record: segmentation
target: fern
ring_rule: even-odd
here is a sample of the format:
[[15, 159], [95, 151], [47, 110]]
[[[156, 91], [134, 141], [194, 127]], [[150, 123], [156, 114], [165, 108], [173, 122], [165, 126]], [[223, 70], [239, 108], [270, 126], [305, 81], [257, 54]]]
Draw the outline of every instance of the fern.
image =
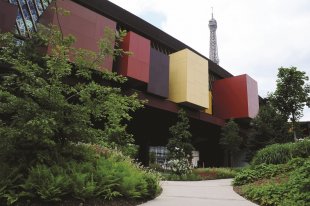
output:
[[62, 197], [68, 193], [69, 180], [65, 172], [62, 168], [58, 166], [54, 166], [51, 168], [49, 168], [45, 165], [38, 165], [30, 169], [29, 175], [26, 181], [21, 186], [26, 192], [34, 194], [41, 199], [47, 201], [60, 201]]

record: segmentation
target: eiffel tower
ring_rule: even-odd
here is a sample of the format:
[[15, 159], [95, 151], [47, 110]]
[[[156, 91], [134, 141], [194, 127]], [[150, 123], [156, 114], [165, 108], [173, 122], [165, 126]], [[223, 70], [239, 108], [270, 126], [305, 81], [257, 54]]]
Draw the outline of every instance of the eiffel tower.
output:
[[210, 38], [210, 44], [209, 55], [209, 59], [213, 61], [214, 63], [219, 64], [218, 50], [217, 46], [216, 31], [217, 27], [217, 23], [215, 19], [213, 17], [213, 7], [212, 10], [212, 16], [211, 20], [209, 20]]

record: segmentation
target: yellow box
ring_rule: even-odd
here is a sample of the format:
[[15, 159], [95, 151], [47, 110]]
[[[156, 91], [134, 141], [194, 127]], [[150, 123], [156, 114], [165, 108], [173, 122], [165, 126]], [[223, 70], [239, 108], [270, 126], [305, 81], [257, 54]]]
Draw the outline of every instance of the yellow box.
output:
[[207, 60], [193, 52], [188, 49], [185, 49], [169, 55], [169, 100], [178, 103], [182, 103], [199, 107], [204, 109], [209, 108], [209, 93], [208, 60]]
[[205, 113], [212, 115], [212, 94], [210, 90], [209, 93], [209, 108], [205, 109]]

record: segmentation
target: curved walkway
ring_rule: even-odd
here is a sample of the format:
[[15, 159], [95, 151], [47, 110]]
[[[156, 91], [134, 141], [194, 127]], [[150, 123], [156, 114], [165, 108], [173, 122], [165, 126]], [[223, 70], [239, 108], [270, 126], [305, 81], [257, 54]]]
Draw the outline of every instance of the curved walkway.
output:
[[257, 205], [245, 199], [233, 191], [231, 184], [232, 179], [222, 179], [220, 180], [198, 181], [163, 181], [162, 184], [163, 191], [161, 195], [155, 199], [140, 205], [141, 206], [255, 206]]

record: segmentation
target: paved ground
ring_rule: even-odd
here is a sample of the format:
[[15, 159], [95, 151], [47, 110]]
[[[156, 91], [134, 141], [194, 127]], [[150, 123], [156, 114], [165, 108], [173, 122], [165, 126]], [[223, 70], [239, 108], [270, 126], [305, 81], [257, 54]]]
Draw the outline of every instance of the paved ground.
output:
[[192, 181], [188, 182], [184, 181], [163, 181], [162, 184], [163, 191], [161, 195], [155, 199], [146, 203], [145, 203], [140, 206], [254, 206], [257, 205], [245, 199], [234, 192], [231, 183], [231, 179], [223, 179], [221, 180], [197, 181]]

